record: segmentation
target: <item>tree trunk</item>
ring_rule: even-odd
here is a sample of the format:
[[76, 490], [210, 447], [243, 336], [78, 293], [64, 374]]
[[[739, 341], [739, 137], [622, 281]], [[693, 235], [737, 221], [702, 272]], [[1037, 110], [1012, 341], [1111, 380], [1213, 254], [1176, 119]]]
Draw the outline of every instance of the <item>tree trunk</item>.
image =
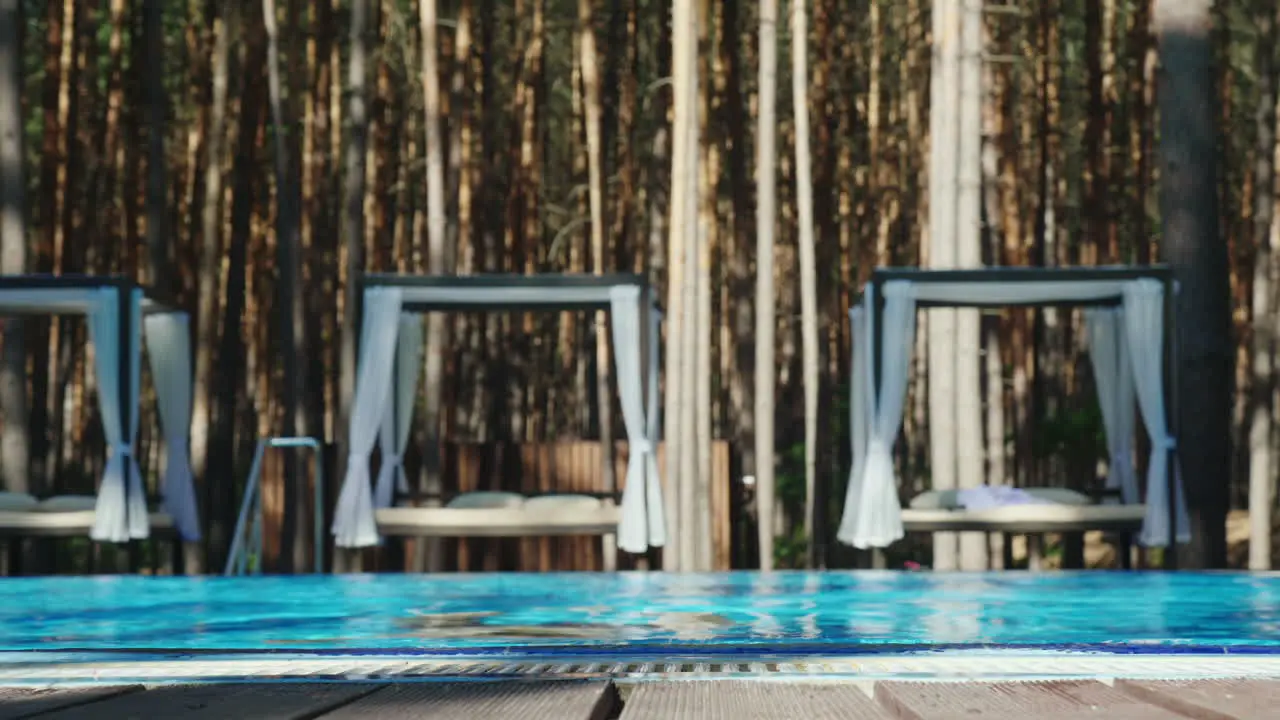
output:
[[173, 290], [174, 280], [169, 261], [169, 251], [172, 238], [168, 228], [168, 211], [167, 162], [165, 143], [167, 115], [167, 96], [164, 85], [164, 53], [163, 0], [143, 0], [142, 15], [146, 63], [142, 69], [146, 108], [147, 158], [146, 203], [146, 238], [149, 257], [148, 282], [155, 288], [167, 294]]
[[1249, 509], [1250, 533], [1248, 566], [1250, 570], [1271, 570], [1272, 522], [1274, 471], [1272, 412], [1275, 384], [1274, 354], [1275, 350], [1273, 297], [1277, 280], [1272, 236], [1275, 225], [1275, 172], [1277, 105], [1277, 74], [1275, 64], [1276, 27], [1280, 22], [1280, 3], [1264, 0], [1256, 3], [1258, 43], [1255, 49], [1256, 79], [1259, 87], [1255, 116], [1257, 133], [1254, 162], [1253, 244], [1255, 248], [1252, 296], [1252, 370], [1250, 379], [1249, 482]]
[[777, 0], [762, 0], [759, 11], [759, 73], [756, 151], [756, 175], [757, 193], [756, 226], [757, 234], [755, 360], [755, 420], [756, 488], [760, 570], [769, 572], [774, 566], [774, 546], [773, 525], [775, 498], [774, 402], [776, 389], [774, 256], [777, 191], [776, 187], [777, 75]]
[[[367, 104], [367, 39], [369, 16], [368, 0], [352, 0], [349, 21], [350, 52], [347, 67], [347, 109], [349, 133], [344, 159], [342, 232], [345, 257], [344, 311], [341, 318], [340, 397], [339, 423], [335, 430], [339, 459], [337, 466], [341, 477], [345, 477], [349, 440], [351, 405], [354, 401], [359, 320], [362, 304], [357, 279], [364, 269], [364, 219], [363, 212], [369, 120]], [[342, 569], [354, 569], [347, 566], [348, 561], [355, 561], [356, 552], [335, 556], [335, 560], [342, 563]]]
[[[593, 0], [578, 0], [582, 81], [584, 93], [592, 270], [595, 275], [604, 274], [607, 255], [605, 237], [604, 194], [600, 72], [594, 24]], [[612, 418], [613, 398], [610, 361], [609, 313], [598, 310], [595, 319], [596, 369], [595, 401], [598, 407], [598, 419], [602, 481], [605, 491], [612, 493], [616, 488]]]
[[[938, 0], [933, 11], [933, 58], [930, 107], [928, 250], [928, 265], [933, 268], [953, 268], [957, 263], [956, 209], [956, 188], [958, 168], [957, 148], [960, 141], [956, 119], [959, 87], [959, 48], [957, 43], [961, 27], [961, 15], [957, 0]], [[950, 309], [934, 309], [927, 312], [928, 377], [931, 489], [944, 490], [956, 487], [956, 428], [955, 424], [956, 312]], [[934, 533], [933, 569], [938, 570], [955, 570], [959, 562], [956, 533]]]
[[[344, 310], [341, 321], [341, 345], [339, 390], [340, 402], [338, 426], [335, 430], [339, 459], [337, 466], [341, 477], [345, 477], [349, 440], [351, 405], [354, 401], [359, 320], [363, 307], [357, 279], [364, 269], [364, 201], [369, 119], [367, 104], [367, 40], [369, 17], [369, 0], [352, 0], [349, 21], [350, 52], [347, 67], [347, 117], [349, 137], [344, 156], [342, 230], [345, 259]], [[356, 552], [334, 557], [344, 566], [340, 569], [356, 569], [347, 566], [348, 561], [356, 562]]]
[[[292, 145], [291, 122], [284, 115], [284, 92], [281, 79], [279, 37], [275, 0], [263, 0], [263, 14], [268, 43], [267, 56], [268, 88], [272, 120], [276, 201], [277, 286], [278, 338], [283, 357], [283, 435], [307, 434], [307, 420], [301, 400], [305, 395], [306, 358], [304, 344], [302, 298], [298, 285], [300, 228], [298, 188], [290, 155]], [[303, 490], [306, 486], [298, 471], [297, 455], [285, 454], [285, 506], [280, 555], [285, 573], [305, 566], [310, 555], [309, 533], [302, 519], [307, 503]]]
[[1211, 4], [1206, 0], [1156, 0], [1152, 17], [1160, 55], [1158, 106], [1160, 129], [1161, 216], [1163, 223], [1162, 256], [1172, 267], [1180, 288], [1174, 304], [1176, 323], [1175, 358], [1171, 365], [1173, 436], [1181, 440], [1176, 459], [1181, 467], [1192, 534], [1189, 552], [1179, 554], [1178, 565], [1196, 568], [1226, 568], [1226, 516], [1230, 491], [1223, 474], [1230, 465], [1230, 445], [1233, 349], [1229, 301], [1227, 246], [1219, 237], [1216, 153], [1218, 104], [1214, 90]]
[[[982, 90], [983, 25], [981, 1], [966, 0], [961, 3], [960, 68], [958, 126], [959, 132], [955, 228], [956, 265], [962, 268], [982, 267], [981, 184], [982, 109], [984, 97]], [[973, 307], [956, 310], [955, 371], [955, 415], [956, 485], [960, 488], [972, 488], [983, 484], [985, 461], [984, 457], [980, 354], [982, 342], [979, 311]], [[987, 570], [989, 553], [985, 533], [969, 532], [960, 534], [959, 566], [961, 570]]]
[[[0, 273], [19, 274], [26, 272], [26, 213], [21, 80], [22, 53], [20, 31], [22, 16], [19, 0], [0, 0]], [[26, 389], [26, 360], [23, 322], [11, 316], [3, 321], [3, 356], [0, 360], [0, 453], [4, 490], [23, 493], [29, 489], [29, 437]]]
[[[438, 65], [437, 0], [420, 0], [419, 4], [422, 45], [422, 81], [424, 94], [424, 126], [425, 132], [428, 268], [430, 273], [440, 275], [450, 274], [453, 268], [447, 266], [443, 147], [441, 134], [440, 75]], [[427, 320], [425, 371], [424, 382], [426, 401], [423, 421], [428, 431], [424, 459], [427, 485], [424, 489], [429, 496], [438, 496], [442, 489], [441, 436], [441, 402], [445, 353], [448, 336], [446, 318], [435, 312]], [[439, 542], [420, 542], [419, 569], [438, 570]]]
[[808, 33], [805, 0], [792, 0], [790, 23], [792, 94], [795, 129], [795, 141], [800, 277], [804, 405], [804, 443], [805, 503], [803, 524], [807, 547], [807, 567], [813, 568], [816, 539], [814, 535], [819, 365], [818, 329], [812, 173], [808, 103]]

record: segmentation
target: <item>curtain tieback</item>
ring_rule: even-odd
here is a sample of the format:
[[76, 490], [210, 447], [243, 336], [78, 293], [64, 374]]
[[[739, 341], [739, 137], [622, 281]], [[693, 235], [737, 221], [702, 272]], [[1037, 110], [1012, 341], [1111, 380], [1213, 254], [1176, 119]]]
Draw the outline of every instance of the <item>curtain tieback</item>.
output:
[[131, 445], [126, 443], [119, 443], [113, 446], [113, 455], [121, 457], [128, 457], [133, 455], [133, 449]]
[[646, 439], [639, 439], [634, 441], [630, 442], [631, 448], [637, 455], [644, 455], [651, 454], [653, 450], [652, 444]]
[[887, 455], [892, 454], [888, 443], [882, 439], [874, 436], [868, 440], [867, 453], [869, 455], [874, 454], [878, 452]]
[[1159, 448], [1168, 451], [1177, 451], [1177, 444], [1176, 439], [1171, 436], [1167, 436], [1157, 444]]
[[402, 465], [402, 457], [397, 454], [388, 454], [384, 456], [384, 462], [387, 466], [394, 467], [398, 467]]

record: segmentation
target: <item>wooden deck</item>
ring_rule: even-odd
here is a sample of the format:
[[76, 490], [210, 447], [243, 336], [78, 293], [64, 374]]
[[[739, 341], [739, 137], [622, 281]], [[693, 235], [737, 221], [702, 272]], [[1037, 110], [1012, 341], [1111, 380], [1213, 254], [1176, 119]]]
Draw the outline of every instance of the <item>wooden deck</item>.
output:
[[727, 680], [624, 683], [590, 680], [467, 682], [210, 684], [93, 686], [58, 689], [0, 688], [0, 719], [79, 720], [189, 718], [204, 720], [305, 720], [495, 719], [619, 720], [763, 720], [769, 718], [827, 720], [931, 720], [979, 718], [1054, 720], [1091, 718], [1224, 720], [1280, 717], [1280, 680], [1239, 680], [1189, 681], [1073, 681], [982, 683], [877, 681], [793, 682]]

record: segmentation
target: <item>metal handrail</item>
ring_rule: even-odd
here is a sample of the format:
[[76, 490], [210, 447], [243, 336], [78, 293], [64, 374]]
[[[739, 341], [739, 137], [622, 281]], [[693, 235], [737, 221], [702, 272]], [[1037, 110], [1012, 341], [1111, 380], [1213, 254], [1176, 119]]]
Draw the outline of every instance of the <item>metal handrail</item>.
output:
[[253, 574], [260, 574], [263, 549], [263, 500], [260, 480], [262, 459], [267, 448], [310, 448], [316, 452], [316, 469], [314, 511], [314, 548], [315, 574], [323, 573], [323, 552], [324, 548], [323, 519], [324, 514], [323, 495], [324, 480], [323, 469], [323, 445], [314, 437], [271, 437], [259, 440], [257, 444], [224, 572], [226, 576]]

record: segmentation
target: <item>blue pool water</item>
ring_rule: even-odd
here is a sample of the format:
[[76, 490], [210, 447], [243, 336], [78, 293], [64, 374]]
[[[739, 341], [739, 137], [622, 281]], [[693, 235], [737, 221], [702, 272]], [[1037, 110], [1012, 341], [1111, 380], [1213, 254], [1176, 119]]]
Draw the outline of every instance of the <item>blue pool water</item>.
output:
[[1280, 576], [1224, 573], [1128, 573], [1092, 572], [1033, 575], [1018, 573], [946, 574], [877, 572], [775, 573], [769, 576], [747, 572], [692, 575], [652, 573], [305, 576], [245, 578], [59, 577], [0, 579], [0, 651], [156, 649], [310, 652], [316, 650], [478, 654], [524, 652], [664, 651], [683, 646], [712, 654], [739, 649], [824, 652], [884, 651], [914, 646], [1102, 649], [1121, 652], [1280, 652]]

